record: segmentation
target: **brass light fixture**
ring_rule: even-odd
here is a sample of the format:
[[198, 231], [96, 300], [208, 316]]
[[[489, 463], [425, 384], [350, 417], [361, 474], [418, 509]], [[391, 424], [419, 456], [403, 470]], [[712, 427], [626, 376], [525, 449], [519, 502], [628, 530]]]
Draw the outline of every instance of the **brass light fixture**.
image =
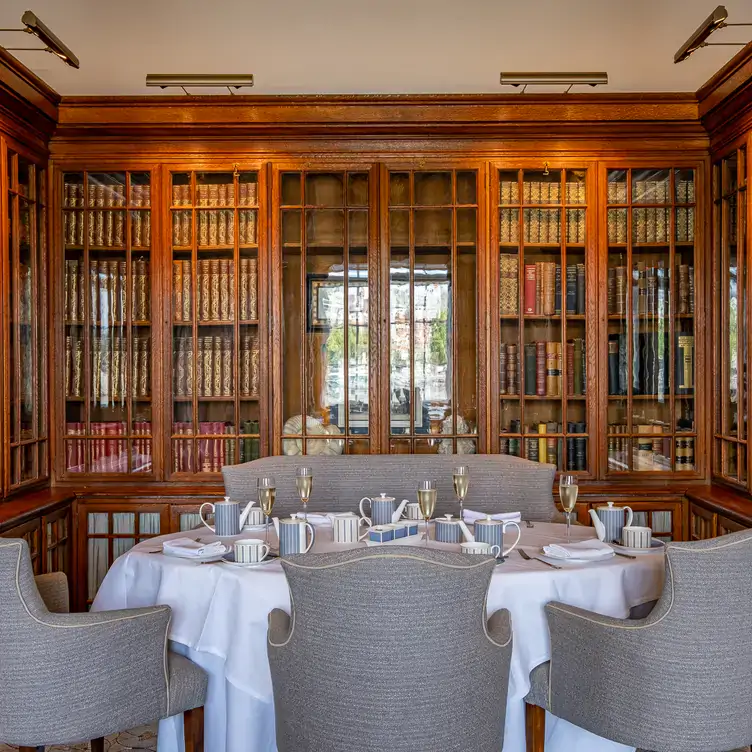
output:
[[675, 54], [674, 59], [675, 64], [685, 60], [698, 49], [709, 46], [745, 46], [745, 42], [707, 42], [708, 37], [716, 30], [732, 26], [750, 26], [750, 23], [726, 23], [728, 13], [724, 5], [719, 5], [681, 47]]
[[54, 54], [67, 64], [76, 69], [80, 67], [79, 60], [65, 44], [31, 11], [26, 11], [21, 18], [24, 28], [0, 29], [3, 32], [21, 32], [35, 34], [46, 47], [40, 48], [3, 48], [9, 51], [45, 51]]
[[500, 77], [500, 85], [522, 86], [522, 94], [528, 86], [539, 85], [558, 85], [567, 86], [566, 94], [576, 85], [588, 85], [592, 87], [608, 84], [608, 74], [604, 72], [501, 72]]
[[149, 87], [157, 87], [163, 89], [171, 87], [181, 88], [188, 95], [187, 87], [196, 87], [227, 88], [232, 95], [234, 89], [254, 87], [254, 76], [250, 74], [147, 74], [145, 85]]

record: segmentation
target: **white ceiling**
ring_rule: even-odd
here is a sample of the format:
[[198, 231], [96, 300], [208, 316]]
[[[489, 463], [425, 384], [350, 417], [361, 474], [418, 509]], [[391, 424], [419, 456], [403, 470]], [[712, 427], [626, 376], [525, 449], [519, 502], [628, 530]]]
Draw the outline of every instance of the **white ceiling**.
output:
[[[673, 54], [712, 10], [718, 0], [415, 0], [123, 0], [4, 0], [0, 5], [0, 27], [15, 27], [25, 9], [33, 10], [80, 59], [81, 70], [73, 70], [49, 54], [18, 52], [17, 57], [62, 95], [138, 95], [161, 93], [143, 86], [146, 73], [254, 73], [256, 94], [329, 93], [495, 93], [515, 90], [498, 85], [500, 70], [608, 70], [611, 83], [599, 91], [694, 91], [738, 51], [738, 47], [713, 47], [700, 50], [680, 65], [673, 64]], [[730, 22], [752, 21], [752, 6], [743, 0], [725, 0]], [[752, 38], [752, 27], [723, 29], [714, 35], [714, 41], [746, 41]], [[37, 41], [29, 35], [0, 33], [0, 46], [33, 46]]]

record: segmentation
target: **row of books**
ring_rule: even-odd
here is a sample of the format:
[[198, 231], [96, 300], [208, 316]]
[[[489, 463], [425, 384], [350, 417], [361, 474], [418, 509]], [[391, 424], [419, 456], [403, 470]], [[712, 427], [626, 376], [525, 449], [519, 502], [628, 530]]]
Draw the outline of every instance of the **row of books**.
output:
[[[626, 334], [610, 334], [608, 341], [608, 382], [609, 394], [619, 396], [627, 394], [631, 370], [632, 392], [635, 395], [655, 396], [659, 400], [668, 397], [670, 388], [669, 377], [670, 355], [668, 350], [669, 336], [667, 332], [655, 332], [637, 333], [633, 337], [632, 358], [631, 369], [628, 366], [628, 346]], [[694, 335], [690, 332], [675, 332], [675, 375], [674, 394], [688, 394], [694, 393]]]
[[[535, 423], [529, 426], [525, 426], [523, 431], [520, 419], [511, 419], [506, 428], [502, 428], [501, 433], [522, 434], [536, 434], [541, 432], [540, 426], [546, 426], [546, 433], [565, 433], [564, 428], [564, 424], [555, 422], [539, 423]], [[566, 434], [583, 434], [587, 433], [587, 422], [571, 421], [566, 422]]]
[[[632, 218], [632, 242], [638, 244], [646, 244], [657, 243], [668, 244], [671, 228], [671, 210], [667, 208], [634, 208]], [[622, 209], [608, 209], [607, 216], [607, 226], [609, 242], [615, 244], [626, 244], [628, 236], [627, 221], [627, 208]], [[675, 215], [675, 231], [674, 235], [676, 242], [694, 242], [695, 207], [677, 207]]]
[[[534, 342], [524, 345], [524, 362], [525, 396], [561, 396], [561, 342]], [[566, 377], [567, 396], [580, 396], [586, 394], [586, 355], [585, 340], [580, 337], [566, 341], [567, 370]], [[501, 343], [500, 348], [499, 388], [502, 395], [519, 395], [519, 366], [518, 345]]]
[[[233, 438], [223, 439], [213, 438], [174, 438], [172, 445], [172, 460], [173, 472], [219, 472], [223, 466], [251, 461], [260, 458], [259, 421], [248, 421], [241, 423], [241, 434], [253, 434], [257, 436], [246, 436], [237, 440]], [[219, 435], [226, 434], [235, 435], [235, 426], [228, 422], [200, 422], [197, 427], [200, 435]], [[173, 435], [193, 436], [193, 424], [185, 422], [174, 422], [173, 427]]]
[[[231, 207], [235, 205], [235, 183], [215, 184], [198, 183], [196, 186], [197, 206], [206, 207]], [[254, 182], [238, 182], [238, 206], [256, 206], [258, 199], [258, 184]], [[174, 184], [172, 188], [172, 201], [174, 206], [180, 206], [191, 205], [191, 184]]]
[[[558, 468], [573, 471], [585, 471], [587, 467], [587, 445], [588, 439], [584, 437], [571, 437], [564, 440], [556, 437], [546, 438], [500, 438], [500, 453], [520, 457], [521, 453], [521, 446], [525, 447], [525, 458], [533, 462], [553, 464]], [[564, 457], [564, 449], [566, 445], [566, 457]]]
[[[91, 323], [110, 326], [123, 326], [127, 321], [127, 262], [114, 260], [90, 260], [89, 265], [88, 285]], [[84, 272], [84, 260], [68, 259], [65, 263], [64, 292], [64, 319], [69, 322], [82, 322], [85, 318], [85, 300], [87, 283]], [[134, 321], [145, 322], [150, 319], [150, 266], [148, 261], [142, 258], [132, 260], [130, 293], [131, 305], [131, 316]]]
[[[91, 379], [92, 397], [100, 405], [122, 404], [128, 395], [129, 388], [127, 384], [128, 368], [127, 340], [121, 335], [106, 338], [92, 337], [92, 370]], [[149, 397], [151, 392], [151, 342], [149, 336], [133, 337], [131, 345], [130, 397]], [[84, 394], [83, 353], [83, 338], [68, 335], [65, 344], [65, 393], [67, 398], [82, 398]]]
[[[527, 181], [523, 181], [523, 203], [528, 204], [561, 204], [561, 182], [557, 180], [547, 181]], [[565, 185], [565, 204], [584, 204], [586, 200], [586, 187], [584, 181], [568, 181]], [[501, 180], [500, 185], [500, 204], [520, 204], [519, 181]]]
[[[197, 314], [199, 321], [232, 321], [235, 317], [235, 262], [231, 259], [203, 259], [197, 262], [198, 270], [197, 278], [198, 298]], [[174, 260], [173, 265], [173, 320], [177, 322], [191, 322], [192, 302], [192, 262], [188, 260]], [[241, 321], [254, 320], [258, 319], [258, 267], [257, 258], [240, 258], [239, 303]]]
[[[223, 336], [198, 337], [198, 350], [196, 360], [196, 391], [199, 397], [234, 397], [232, 337]], [[249, 397], [258, 397], [260, 392], [260, 351], [258, 337], [255, 333], [242, 335], [239, 357], [239, 388], [240, 396]], [[194, 380], [193, 375], [193, 339], [189, 337], [179, 337], [174, 340], [173, 363], [173, 375], [175, 395], [179, 397], [193, 397]]]
[[[558, 243], [560, 236], [560, 219], [559, 210], [538, 209], [524, 209], [525, 232], [525, 243]], [[586, 234], [586, 209], [566, 209], [566, 242], [570, 244], [584, 243]], [[499, 243], [519, 243], [519, 214], [518, 209], [500, 208]]]
[[[117, 207], [126, 207], [126, 186], [121, 183], [111, 183], [105, 184], [94, 181], [90, 176], [87, 187], [88, 197], [87, 206], [92, 208]], [[83, 183], [65, 182], [63, 196], [64, 206], [68, 208], [85, 207], [85, 191]], [[149, 184], [141, 184], [131, 183], [130, 198], [130, 206], [137, 207], [150, 207], [151, 190]]]
[[[636, 471], [671, 471], [671, 437], [657, 437], [649, 435], [654, 432], [649, 430], [632, 439], [627, 437], [609, 437], [607, 444], [608, 468], [615, 471], [628, 471], [630, 454], [632, 461], [632, 469]], [[675, 438], [674, 471], [695, 471], [695, 439], [691, 437]], [[653, 426], [639, 426], [639, 428], [653, 429]], [[663, 429], [659, 426], [656, 426], [659, 432]]]
[[[561, 315], [562, 292], [561, 287], [561, 266], [554, 262], [538, 262], [525, 265], [524, 296], [524, 313], [535, 315]], [[518, 257], [514, 254], [500, 254], [500, 315], [518, 315]], [[566, 277], [565, 302], [567, 314], [585, 314], [585, 264], [571, 264], [566, 266]]]
[[[670, 182], [668, 177], [661, 180], [634, 180], [632, 186], [632, 203], [659, 204], [670, 204]], [[676, 203], [684, 204], [695, 202], [695, 186], [693, 180], [678, 179], [675, 184], [675, 194]], [[627, 191], [627, 183], [623, 181], [609, 181], [607, 191], [607, 201], [611, 204], [628, 204]]]
[[[126, 244], [125, 226], [126, 216], [124, 212], [89, 211], [88, 216], [88, 231], [86, 235], [89, 247], [112, 248], [124, 248]], [[151, 243], [151, 217], [149, 212], [140, 212], [136, 211], [130, 213], [131, 226], [131, 236], [130, 243], [131, 247], [148, 248]], [[65, 212], [63, 233], [66, 245], [71, 246], [83, 246], [86, 226], [85, 212]]]
[[[235, 212], [231, 210], [218, 210], [216, 211], [198, 211], [197, 216], [198, 227], [196, 240], [198, 247], [205, 247], [233, 245], [235, 238]], [[257, 240], [257, 223], [255, 210], [238, 210], [238, 238], [241, 245], [255, 244]], [[177, 246], [191, 246], [191, 211], [174, 211], [173, 216], [173, 244]]]
[[[134, 421], [131, 439], [119, 438], [127, 435], [127, 425], [123, 422], [90, 422], [90, 435], [106, 437], [86, 439], [80, 438], [66, 440], [66, 471], [71, 472], [86, 472], [85, 450], [88, 442], [90, 454], [90, 473], [101, 473], [151, 472], [152, 463], [152, 445], [151, 434], [151, 421]], [[85, 434], [86, 426], [85, 422], [68, 422], [66, 426], [66, 434], [70, 436], [80, 436]], [[130, 455], [128, 448], [130, 441]]]
[[[659, 260], [652, 266], [643, 261], [639, 261], [634, 264], [632, 275], [633, 312], [639, 315], [653, 315], [660, 318], [669, 315], [669, 281], [663, 261]], [[607, 287], [608, 314], [625, 315], [627, 308], [627, 266], [617, 266], [608, 268]], [[678, 263], [676, 269], [676, 313], [682, 315], [695, 314], [694, 268], [690, 265]]]

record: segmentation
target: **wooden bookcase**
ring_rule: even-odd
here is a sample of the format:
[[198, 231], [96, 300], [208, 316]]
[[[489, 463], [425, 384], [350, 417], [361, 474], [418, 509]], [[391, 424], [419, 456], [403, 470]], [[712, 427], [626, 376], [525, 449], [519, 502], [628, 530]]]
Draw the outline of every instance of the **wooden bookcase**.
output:
[[2, 288], [3, 352], [6, 356], [3, 371], [3, 389], [5, 396], [7, 422], [4, 427], [2, 490], [4, 495], [44, 482], [49, 478], [48, 393], [46, 376], [48, 345], [47, 312], [48, 297], [47, 180], [44, 160], [13, 141], [0, 137], [0, 162], [4, 180], [0, 203], [3, 218], [8, 220], [2, 222]]
[[741, 144], [713, 164], [713, 241], [714, 253], [713, 286], [715, 346], [714, 350], [716, 399], [712, 456], [714, 476], [727, 483], [748, 491], [750, 486], [748, 432], [749, 401], [748, 374], [748, 351], [750, 338], [747, 221], [747, 144]]

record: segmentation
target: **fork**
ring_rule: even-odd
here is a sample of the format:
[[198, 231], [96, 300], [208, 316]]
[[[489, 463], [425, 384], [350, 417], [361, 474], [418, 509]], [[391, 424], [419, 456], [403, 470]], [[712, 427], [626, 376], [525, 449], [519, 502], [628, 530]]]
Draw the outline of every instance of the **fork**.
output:
[[562, 567], [551, 563], [537, 557], [531, 557], [522, 549], [518, 547], [518, 551], [521, 557], [527, 561], [535, 560], [548, 566], [555, 569], [562, 569]]

